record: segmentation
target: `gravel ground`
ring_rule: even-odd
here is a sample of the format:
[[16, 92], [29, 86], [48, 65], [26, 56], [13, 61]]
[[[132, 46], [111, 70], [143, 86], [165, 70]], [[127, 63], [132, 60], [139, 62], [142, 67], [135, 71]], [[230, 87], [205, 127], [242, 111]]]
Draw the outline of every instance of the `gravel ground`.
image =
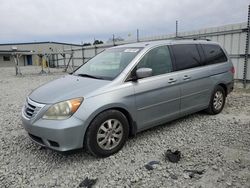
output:
[[[134, 138], [130, 138], [123, 149], [116, 154], [104, 159], [95, 158], [81, 150], [67, 155], [63, 155], [54, 151], [40, 147], [31, 142], [21, 125], [21, 120], [20, 113], [25, 97], [33, 89], [49, 81], [59, 77], [63, 74], [61, 70], [54, 69], [52, 74], [48, 75], [38, 75], [39, 69], [32, 67], [22, 68], [24, 75], [18, 77], [14, 76], [14, 68], [0, 68], [0, 114], [0, 187], [78, 187], [81, 182], [87, 177], [92, 178], [98, 178], [95, 187], [250, 187], [250, 92], [242, 91], [235, 91], [229, 95], [224, 109], [221, 114], [214, 116], [210, 116], [203, 113], [197, 113], [161, 126], [140, 133]], [[171, 163], [165, 159], [164, 152], [168, 149], [178, 149], [182, 155], [181, 160], [177, 163]], [[154, 170], [148, 170], [143, 166], [151, 161], [159, 161], [159, 164], [153, 165]], [[204, 170], [202, 174], [195, 174], [190, 178], [190, 173], [185, 170]]]

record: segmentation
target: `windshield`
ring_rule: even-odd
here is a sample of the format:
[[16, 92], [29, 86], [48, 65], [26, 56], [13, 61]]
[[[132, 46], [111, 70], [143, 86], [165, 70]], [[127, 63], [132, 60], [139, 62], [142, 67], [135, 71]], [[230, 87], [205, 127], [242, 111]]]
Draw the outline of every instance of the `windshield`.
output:
[[122, 48], [118, 48], [108, 49], [94, 57], [78, 69], [73, 73], [75, 75], [92, 78], [99, 79], [112, 80], [120, 74], [125, 68], [134, 58], [140, 51], [143, 48], [130, 48], [120, 47]]

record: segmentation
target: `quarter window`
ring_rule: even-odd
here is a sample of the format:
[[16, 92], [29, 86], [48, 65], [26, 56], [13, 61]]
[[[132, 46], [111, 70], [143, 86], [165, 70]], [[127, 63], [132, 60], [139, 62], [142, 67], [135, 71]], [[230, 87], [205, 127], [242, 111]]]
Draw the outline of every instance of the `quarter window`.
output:
[[203, 44], [202, 47], [204, 51], [206, 59], [205, 62], [205, 64], [210, 65], [208, 64], [213, 64], [217, 63], [226, 62], [227, 60], [227, 58], [223, 51], [220, 47], [219, 45], [207, 44]]
[[154, 76], [163, 74], [171, 72], [173, 70], [172, 65], [171, 57], [167, 46], [160, 46], [162, 47], [158, 47], [151, 50], [141, 59], [137, 66], [137, 69], [142, 68], [151, 68], [152, 70], [152, 75]]
[[178, 44], [176, 45], [172, 45], [173, 52], [175, 57], [176, 69], [178, 70], [182, 70], [199, 66], [201, 65], [200, 60], [201, 62], [199, 53], [195, 44]]

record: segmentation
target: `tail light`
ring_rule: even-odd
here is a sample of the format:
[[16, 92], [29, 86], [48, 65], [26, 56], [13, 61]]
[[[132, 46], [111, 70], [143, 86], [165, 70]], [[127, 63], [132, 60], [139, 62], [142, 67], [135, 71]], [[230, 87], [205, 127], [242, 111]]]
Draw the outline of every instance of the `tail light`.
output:
[[233, 65], [230, 70], [231, 73], [234, 74], [235, 74], [235, 69]]

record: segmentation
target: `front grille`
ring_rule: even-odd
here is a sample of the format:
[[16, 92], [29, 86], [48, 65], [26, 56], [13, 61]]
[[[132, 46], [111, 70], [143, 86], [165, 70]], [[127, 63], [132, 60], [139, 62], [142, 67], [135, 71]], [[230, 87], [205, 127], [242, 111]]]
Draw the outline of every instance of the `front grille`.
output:
[[35, 114], [36, 116], [36, 111], [37, 113], [36, 108], [37, 110], [36, 106], [30, 105], [32, 104], [27, 103], [25, 110], [25, 113], [28, 118], [32, 118]]
[[33, 101], [28, 98], [27, 99], [27, 100], [24, 107], [24, 115], [29, 119], [30, 119], [36, 116], [36, 115], [41, 109], [44, 105], [42, 104], [37, 103]]
[[58, 143], [54, 141], [48, 140], [49, 144], [54, 147], [59, 147], [59, 144]]

